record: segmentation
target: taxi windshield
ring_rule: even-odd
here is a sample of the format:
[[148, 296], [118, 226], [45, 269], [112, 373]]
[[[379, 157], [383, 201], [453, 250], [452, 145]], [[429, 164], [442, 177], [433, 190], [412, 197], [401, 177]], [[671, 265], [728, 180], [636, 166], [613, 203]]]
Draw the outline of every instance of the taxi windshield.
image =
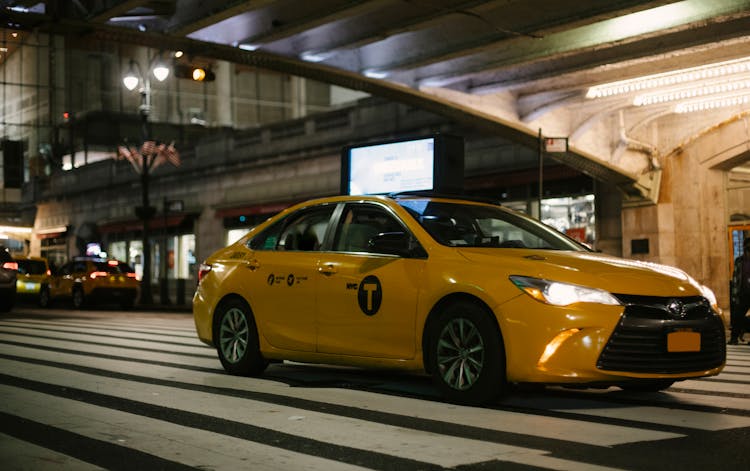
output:
[[398, 201], [436, 241], [447, 246], [460, 247], [528, 248], [535, 249], [589, 251], [586, 247], [551, 228], [533, 219], [498, 206], [486, 204], [471, 204], [467, 203], [434, 201], [427, 199], [406, 199]]

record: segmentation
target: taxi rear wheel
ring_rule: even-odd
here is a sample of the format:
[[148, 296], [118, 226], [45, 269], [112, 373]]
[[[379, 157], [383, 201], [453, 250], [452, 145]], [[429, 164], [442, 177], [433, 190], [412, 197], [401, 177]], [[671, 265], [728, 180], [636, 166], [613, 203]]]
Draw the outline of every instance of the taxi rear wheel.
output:
[[445, 398], [454, 402], [473, 405], [485, 404], [497, 398], [506, 388], [505, 367], [505, 356], [500, 333], [484, 308], [472, 302], [461, 301], [452, 303], [441, 310], [429, 328], [429, 347], [428, 361], [434, 384]]
[[72, 295], [72, 304], [75, 309], [80, 309], [84, 307], [85, 303], [85, 295], [82, 287], [77, 286], [73, 288]]
[[254, 376], [260, 375], [266, 368], [268, 363], [260, 354], [257, 328], [251, 310], [244, 302], [237, 300], [232, 300], [221, 304], [217, 310], [218, 320], [214, 336], [219, 358], [225, 370], [231, 374], [237, 375]]

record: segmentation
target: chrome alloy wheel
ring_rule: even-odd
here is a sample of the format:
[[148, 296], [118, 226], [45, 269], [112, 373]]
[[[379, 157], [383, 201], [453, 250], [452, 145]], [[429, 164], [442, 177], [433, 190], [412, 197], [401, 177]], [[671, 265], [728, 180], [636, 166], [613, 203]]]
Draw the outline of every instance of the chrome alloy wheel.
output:
[[246, 355], [248, 347], [249, 328], [246, 314], [239, 308], [233, 307], [224, 314], [221, 321], [219, 339], [219, 344], [224, 357], [228, 361], [232, 363], [236, 363], [242, 360]]
[[445, 326], [440, 333], [437, 345], [437, 365], [443, 381], [453, 389], [462, 391], [471, 388], [479, 378], [484, 364], [484, 343], [481, 335], [474, 323], [467, 319], [458, 317], [451, 320]]

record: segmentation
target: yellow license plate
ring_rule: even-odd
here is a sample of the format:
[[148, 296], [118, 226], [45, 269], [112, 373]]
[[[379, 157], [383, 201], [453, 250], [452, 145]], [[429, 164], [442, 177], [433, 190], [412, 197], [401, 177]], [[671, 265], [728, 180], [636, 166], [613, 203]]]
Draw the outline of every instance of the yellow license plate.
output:
[[700, 351], [701, 337], [699, 332], [685, 331], [676, 331], [668, 334], [667, 339], [667, 348], [668, 352], [696, 352]]

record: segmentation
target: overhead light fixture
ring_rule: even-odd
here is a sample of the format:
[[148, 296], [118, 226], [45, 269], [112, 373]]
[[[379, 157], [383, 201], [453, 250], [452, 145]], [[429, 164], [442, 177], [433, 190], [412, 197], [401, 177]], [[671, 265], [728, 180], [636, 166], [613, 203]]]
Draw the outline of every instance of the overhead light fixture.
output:
[[155, 78], [160, 82], [163, 82], [169, 75], [170, 71], [169, 67], [160, 59], [154, 63], [152, 70]]
[[375, 79], [383, 79], [387, 77], [388, 76], [388, 72], [380, 70], [374, 69], [367, 69], [363, 71], [363, 74], [367, 77]]
[[126, 88], [130, 91], [134, 90], [138, 85], [140, 81], [140, 76], [135, 70], [137, 66], [135, 62], [131, 60], [129, 70], [123, 78], [123, 83]]
[[331, 56], [331, 52], [319, 51], [306, 51], [301, 54], [300, 57], [302, 60], [315, 63], [324, 61]]
[[244, 43], [238, 45], [239, 48], [246, 51], [254, 51], [256, 50], [261, 46], [257, 44], [252, 44]]
[[682, 84], [693, 84], [698, 81], [704, 80], [717, 79], [737, 74], [750, 72], [750, 57], [738, 59], [657, 74], [649, 75], [631, 79], [607, 83], [591, 87], [587, 91], [586, 97], [590, 99], [597, 98], [604, 98], [654, 89], [658, 87], [673, 86], [678, 86]]

